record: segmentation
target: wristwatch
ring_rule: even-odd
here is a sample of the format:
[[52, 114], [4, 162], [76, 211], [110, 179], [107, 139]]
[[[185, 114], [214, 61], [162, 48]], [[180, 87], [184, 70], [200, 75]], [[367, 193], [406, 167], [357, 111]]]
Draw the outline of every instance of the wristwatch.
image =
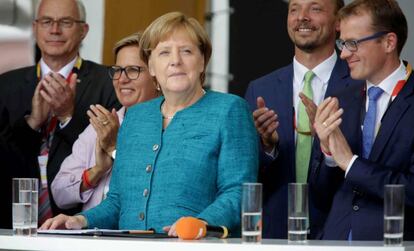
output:
[[114, 160], [116, 156], [116, 149], [114, 149], [111, 153], [111, 159]]

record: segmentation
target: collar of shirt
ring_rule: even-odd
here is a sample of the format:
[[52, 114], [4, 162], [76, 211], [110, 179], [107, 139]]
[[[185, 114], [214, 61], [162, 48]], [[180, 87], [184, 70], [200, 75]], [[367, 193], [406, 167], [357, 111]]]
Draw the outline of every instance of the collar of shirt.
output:
[[[398, 82], [399, 81], [405, 79], [406, 75], [406, 68], [403, 62], [401, 60], [400, 62], [400, 66], [393, 72], [376, 86], [380, 87], [384, 92], [383, 95], [379, 98], [381, 99], [385, 96], [388, 101], [392, 94], [392, 92]], [[368, 81], [366, 81], [367, 83], [367, 90], [371, 87], [376, 85]], [[368, 92], [366, 92], [366, 95], [368, 95]], [[382, 100], [378, 101], [381, 102], [381, 101]]]
[[294, 81], [299, 82], [303, 84], [304, 76], [309, 70], [313, 71], [315, 75], [314, 79], [317, 78], [325, 84], [327, 84], [329, 80], [337, 59], [337, 55], [335, 51], [334, 51], [332, 55], [318, 65], [313, 69], [309, 69], [300, 63], [296, 60], [295, 56], [293, 61], [294, 75]]
[[[313, 100], [316, 105], [320, 104], [324, 98], [330, 76], [335, 65], [337, 59], [337, 55], [335, 50], [332, 55], [314, 68], [311, 70], [315, 73], [315, 77], [312, 80]], [[302, 91], [304, 83], [304, 76], [306, 72], [310, 70], [300, 63], [294, 57], [293, 64], [294, 71], [293, 88], [293, 99], [295, 110], [296, 112], [300, 101], [299, 94]]]
[[[378, 100], [377, 103], [376, 125], [375, 134], [376, 136], [381, 124], [381, 120], [387, 109], [390, 103], [391, 99], [391, 95], [394, 88], [399, 80], [405, 79], [406, 75], [406, 67], [401, 60], [400, 66], [392, 73], [377, 85], [379, 87], [384, 91]], [[368, 93], [366, 90], [366, 99], [365, 106], [366, 112], [368, 109], [369, 101], [368, 97]], [[367, 90], [375, 85], [367, 81]]]
[[[63, 76], [67, 79], [72, 71], [77, 59], [77, 57], [75, 57], [75, 58], [57, 72]], [[42, 76], [40, 77], [44, 78], [48, 73], [52, 71], [48, 65], [47, 65], [43, 59], [41, 59], [40, 62], [41, 72]]]

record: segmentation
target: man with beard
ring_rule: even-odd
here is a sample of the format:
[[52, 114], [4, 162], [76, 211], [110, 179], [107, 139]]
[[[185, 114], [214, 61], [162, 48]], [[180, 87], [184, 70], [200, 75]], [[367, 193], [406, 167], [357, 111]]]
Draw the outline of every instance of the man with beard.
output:
[[[287, 189], [289, 182], [307, 183], [308, 173], [322, 158], [320, 151], [312, 151], [312, 144], [319, 147], [313, 138], [314, 132], [312, 126], [315, 115], [316, 107], [327, 95], [331, 95], [346, 86], [355, 83], [350, 77], [346, 63], [340, 59], [335, 51], [335, 43], [337, 28], [336, 12], [345, 4], [340, 0], [290, 0], [288, 9], [287, 28], [290, 37], [295, 46], [295, 55], [292, 64], [277, 70], [250, 83], [245, 96], [252, 109], [256, 127], [260, 141], [260, 180], [264, 185], [263, 230], [263, 238], [287, 238]], [[310, 238], [315, 238], [318, 232], [322, 229], [326, 214], [325, 210], [316, 209], [313, 205], [312, 194], [310, 194]], [[311, 153], [319, 152], [318, 156]]]

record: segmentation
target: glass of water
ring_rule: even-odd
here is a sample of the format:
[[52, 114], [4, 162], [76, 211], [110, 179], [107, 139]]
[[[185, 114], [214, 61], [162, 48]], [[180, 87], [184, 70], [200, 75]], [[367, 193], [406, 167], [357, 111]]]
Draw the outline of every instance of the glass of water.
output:
[[391, 184], [389, 185], [385, 185], [384, 190], [384, 245], [402, 245], [403, 241], [404, 223], [404, 215], [405, 193], [405, 189], [404, 185]]
[[32, 193], [32, 179], [28, 178], [13, 178], [12, 183], [12, 217], [13, 233], [16, 235], [30, 235], [31, 221], [31, 217], [32, 211], [31, 213]]
[[32, 193], [31, 202], [31, 228], [30, 233], [32, 236], [37, 235], [38, 221], [38, 196], [39, 186], [38, 179], [36, 178], [32, 178], [31, 193]]
[[243, 183], [242, 194], [242, 206], [241, 210], [242, 214], [242, 242], [247, 243], [260, 243], [262, 236], [262, 183]]
[[288, 240], [296, 242], [307, 242], [307, 236], [309, 223], [308, 222], [309, 218], [308, 201], [308, 185], [305, 183], [289, 183], [288, 186]]

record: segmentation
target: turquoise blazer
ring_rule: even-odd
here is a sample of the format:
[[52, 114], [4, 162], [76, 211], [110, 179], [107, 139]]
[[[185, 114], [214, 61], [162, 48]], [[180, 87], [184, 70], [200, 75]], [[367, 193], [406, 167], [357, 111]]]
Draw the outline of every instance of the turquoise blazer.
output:
[[240, 232], [241, 204], [241, 185], [245, 182], [253, 182], [257, 181], [258, 163], [258, 143], [252, 116], [246, 101], [234, 95], [209, 91], [194, 104], [176, 113], [168, 127], [163, 131], [162, 124], [163, 120], [160, 107], [165, 98], [161, 97], [129, 108], [119, 133], [117, 144], [117, 154], [107, 198], [98, 206], [82, 213], [87, 218], [88, 228], [131, 229], [154, 229], [158, 232], [162, 232], [162, 227], [171, 225], [182, 216], [194, 216], [205, 220], [211, 225], [225, 225], [235, 233]]

